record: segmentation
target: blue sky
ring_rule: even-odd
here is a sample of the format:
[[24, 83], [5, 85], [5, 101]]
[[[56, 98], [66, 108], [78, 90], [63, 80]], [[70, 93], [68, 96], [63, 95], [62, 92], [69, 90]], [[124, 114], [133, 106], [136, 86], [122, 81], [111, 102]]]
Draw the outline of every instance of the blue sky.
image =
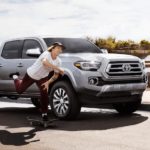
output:
[[88, 36], [95, 37], [104, 37], [113, 36], [119, 39], [132, 39], [137, 41], [143, 39], [150, 40], [150, 0], [87, 0], [0, 0], [0, 41], [10, 38], [26, 36], [44, 35], [64, 37], [84, 37]]

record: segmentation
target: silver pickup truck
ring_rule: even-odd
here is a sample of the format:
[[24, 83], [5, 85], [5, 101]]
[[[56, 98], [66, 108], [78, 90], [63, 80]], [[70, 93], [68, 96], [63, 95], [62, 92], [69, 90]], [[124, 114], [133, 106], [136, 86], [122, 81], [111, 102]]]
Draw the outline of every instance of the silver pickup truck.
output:
[[[113, 54], [109, 54], [103, 53], [103, 51], [95, 45], [89, 41], [85, 39], [75, 38], [70, 38], [32, 37], [27, 38], [22, 38], [10, 40], [3, 43], [0, 48], [0, 96], [3, 97], [3, 96], [11, 98], [17, 100], [18, 97], [24, 97], [31, 98], [32, 103], [37, 107], [40, 107], [39, 98], [39, 91], [35, 85], [31, 86], [27, 91], [20, 95], [16, 93], [14, 85], [13, 80], [9, 77], [11, 73], [18, 72], [20, 75], [20, 79], [23, 77], [28, 67], [32, 65], [39, 55], [44, 51], [53, 43], [58, 41], [64, 44], [66, 48], [60, 56], [62, 63], [62, 67], [65, 71], [64, 76], [60, 76], [58, 80], [51, 85], [50, 84], [49, 96], [49, 100], [52, 111], [57, 118], [66, 119], [75, 119], [78, 115], [80, 111], [81, 107], [85, 106], [90, 107], [98, 107], [101, 105], [112, 105], [119, 113], [124, 114], [130, 114], [137, 110], [139, 105], [141, 104], [141, 98], [147, 84], [147, 77], [145, 72], [145, 68], [143, 62], [138, 58], [134, 56], [129, 55]], [[50, 73], [49, 77], [50, 76], [54, 73]]]

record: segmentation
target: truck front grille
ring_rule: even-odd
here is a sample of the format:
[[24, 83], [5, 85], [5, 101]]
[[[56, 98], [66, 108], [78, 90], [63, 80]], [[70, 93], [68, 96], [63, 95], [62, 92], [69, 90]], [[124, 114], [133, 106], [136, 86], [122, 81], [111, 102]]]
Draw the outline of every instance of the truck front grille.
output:
[[141, 64], [137, 61], [132, 62], [131, 60], [131, 62], [127, 61], [124, 61], [120, 62], [110, 62], [107, 67], [106, 72], [108, 75], [113, 77], [118, 76], [133, 76], [142, 75], [142, 69]]

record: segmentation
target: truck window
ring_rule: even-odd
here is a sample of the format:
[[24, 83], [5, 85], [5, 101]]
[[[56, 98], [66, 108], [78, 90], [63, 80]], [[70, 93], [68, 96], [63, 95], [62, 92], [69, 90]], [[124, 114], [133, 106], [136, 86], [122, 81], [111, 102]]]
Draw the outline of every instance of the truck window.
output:
[[102, 52], [99, 47], [98, 47], [94, 44], [85, 39], [79, 38], [44, 38], [44, 40], [48, 47], [55, 42], [60, 42], [67, 48], [62, 52], [65, 53], [102, 53]]
[[16, 40], [18, 41], [14, 41], [6, 42], [2, 51], [2, 57], [8, 59], [16, 59], [20, 57], [20, 54], [22, 46], [22, 41]]
[[42, 49], [41, 46], [39, 42], [35, 40], [25, 40], [24, 42], [22, 54], [22, 58], [30, 58], [28, 59], [32, 58], [36, 58], [31, 56], [26, 55], [27, 50], [32, 49], [34, 49], [39, 48], [42, 53]]

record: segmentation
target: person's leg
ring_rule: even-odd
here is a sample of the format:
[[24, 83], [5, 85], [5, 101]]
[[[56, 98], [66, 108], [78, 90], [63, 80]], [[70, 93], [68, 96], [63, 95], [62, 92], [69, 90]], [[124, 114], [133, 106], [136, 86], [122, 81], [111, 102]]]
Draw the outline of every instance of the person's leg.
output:
[[48, 105], [49, 103], [48, 94], [47, 90], [43, 89], [43, 88], [42, 84], [46, 82], [47, 80], [48, 82], [48, 77], [44, 78], [38, 81], [36, 81], [36, 83], [40, 91], [40, 97], [41, 107], [42, 115], [47, 115], [48, 111]]
[[22, 80], [16, 79], [18, 78], [14, 79], [14, 81], [15, 87], [17, 92], [20, 94], [24, 92], [27, 88], [35, 82], [35, 80], [34, 80], [28, 76], [27, 72]]

